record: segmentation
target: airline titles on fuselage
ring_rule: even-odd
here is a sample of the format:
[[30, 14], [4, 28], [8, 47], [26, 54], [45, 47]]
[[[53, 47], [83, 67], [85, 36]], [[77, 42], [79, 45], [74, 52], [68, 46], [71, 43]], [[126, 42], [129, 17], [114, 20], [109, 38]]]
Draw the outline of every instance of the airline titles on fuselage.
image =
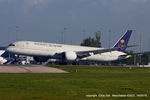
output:
[[39, 45], [43, 46], [56, 47], [62, 47], [62, 45], [57, 45], [53, 44], [43, 43], [35, 42], [34, 45]]

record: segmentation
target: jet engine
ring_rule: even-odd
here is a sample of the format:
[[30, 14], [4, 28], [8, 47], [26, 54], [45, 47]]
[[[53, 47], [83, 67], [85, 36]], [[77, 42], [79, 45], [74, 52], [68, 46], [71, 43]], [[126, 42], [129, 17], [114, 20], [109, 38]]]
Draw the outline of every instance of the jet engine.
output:
[[68, 60], [73, 61], [71, 60], [76, 60], [77, 56], [75, 52], [71, 51], [67, 52], [65, 52], [65, 56], [66, 60]]

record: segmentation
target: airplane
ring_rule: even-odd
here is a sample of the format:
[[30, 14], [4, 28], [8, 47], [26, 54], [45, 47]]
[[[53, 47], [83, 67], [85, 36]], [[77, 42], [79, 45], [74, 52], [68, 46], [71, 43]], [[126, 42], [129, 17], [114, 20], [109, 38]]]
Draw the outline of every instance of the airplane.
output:
[[6, 51], [4, 50], [0, 50], [0, 60], [0, 64], [3, 64], [7, 62], [7, 60], [5, 58], [1, 57], [1, 55]]
[[13, 55], [8, 53], [7, 51], [6, 53], [6, 49], [5, 51], [6, 47], [0, 47], [0, 62], [1, 66], [3, 64], [9, 64], [15, 59]]
[[115, 44], [112, 48], [107, 48], [109, 49], [104, 48], [90, 47], [82, 46], [70, 45], [51, 43], [42, 42], [26, 41], [18, 41], [13, 43], [8, 46], [7, 51], [8, 52], [15, 54], [20, 55], [32, 56], [36, 62], [45, 62], [49, 60], [50, 59], [58, 59], [61, 61], [78, 61], [82, 60], [93, 61], [97, 61], [108, 62], [122, 59], [126, 59], [132, 56], [125, 53], [126, 48], [131, 47], [133, 46], [128, 46], [128, 42], [132, 33], [132, 30], [127, 30], [127, 31]]
[[1, 57], [0, 58], [0, 64], [5, 64], [7, 61], [5, 58]]

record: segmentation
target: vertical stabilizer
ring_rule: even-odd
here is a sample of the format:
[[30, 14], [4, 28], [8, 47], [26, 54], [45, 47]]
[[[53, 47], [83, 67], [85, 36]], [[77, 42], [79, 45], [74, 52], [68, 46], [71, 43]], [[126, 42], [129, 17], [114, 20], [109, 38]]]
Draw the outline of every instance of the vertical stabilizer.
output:
[[128, 44], [128, 42], [132, 33], [132, 30], [127, 30], [127, 31], [117, 42], [113, 47], [114, 48], [119, 48], [118, 51], [121, 51], [123, 52], [127, 49], [125, 48]]

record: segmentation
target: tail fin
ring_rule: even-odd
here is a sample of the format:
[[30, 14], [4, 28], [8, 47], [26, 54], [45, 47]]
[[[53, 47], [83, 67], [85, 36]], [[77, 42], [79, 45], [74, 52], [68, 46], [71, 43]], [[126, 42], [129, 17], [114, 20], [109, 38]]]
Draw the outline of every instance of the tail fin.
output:
[[[133, 30], [128, 30], [117, 42], [113, 47], [114, 48], [119, 48], [118, 51], [121, 51], [123, 52], [127, 49], [124, 47], [127, 47], [128, 42], [130, 38], [132, 31]], [[121, 47], [122, 47], [122, 48], [121, 49]]]

